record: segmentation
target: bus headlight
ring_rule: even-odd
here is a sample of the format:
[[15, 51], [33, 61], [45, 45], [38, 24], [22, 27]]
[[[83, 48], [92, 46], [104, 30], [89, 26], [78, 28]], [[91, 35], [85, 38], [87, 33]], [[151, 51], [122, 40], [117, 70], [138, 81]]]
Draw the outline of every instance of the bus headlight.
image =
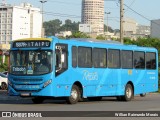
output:
[[52, 81], [53, 80], [49, 80], [45, 82], [43, 86], [44, 87], [48, 86]]

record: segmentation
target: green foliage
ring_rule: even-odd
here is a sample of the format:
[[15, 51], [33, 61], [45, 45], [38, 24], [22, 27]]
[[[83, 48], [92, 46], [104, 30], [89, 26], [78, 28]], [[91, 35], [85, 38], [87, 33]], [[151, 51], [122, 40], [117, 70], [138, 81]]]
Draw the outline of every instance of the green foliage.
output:
[[[108, 32], [112, 32], [113, 34], [114, 30], [109, 26], [108, 27]], [[107, 31], [107, 27], [104, 23], [104, 31]]]
[[54, 19], [56, 20], [51, 20], [47, 22], [44, 22], [45, 34], [45, 35], [50, 36], [51, 36], [60, 31], [60, 27], [62, 23], [63, 22], [58, 19]]
[[104, 35], [99, 35], [95, 38], [98, 40], [105, 40], [105, 39]]
[[0, 72], [7, 71], [8, 71], [8, 64], [4, 63], [5, 64], [1, 63], [0, 64]]
[[44, 21], [45, 35], [48, 36], [53, 36], [56, 34], [54, 33], [59, 33], [61, 31], [69, 31], [74, 32], [78, 31], [79, 23], [80, 22], [75, 23], [77, 22], [73, 22], [70, 20], [69, 19], [65, 20], [65, 24], [62, 25], [62, 21], [58, 20], [60, 19], [54, 19], [56, 20], [52, 20], [45, 22]]
[[69, 37], [76, 38], [90, 38], [90, 36], [85, 33], [81, 32], [78, 31], [78, 32], [73, 33], [72, 36]]
[[2, 63], [2, 54], [0, 57], [0, 72], [7, 71], [8, 71], [8, 58], [10, 57], [6, 56], [5, 59], [5, 63]]

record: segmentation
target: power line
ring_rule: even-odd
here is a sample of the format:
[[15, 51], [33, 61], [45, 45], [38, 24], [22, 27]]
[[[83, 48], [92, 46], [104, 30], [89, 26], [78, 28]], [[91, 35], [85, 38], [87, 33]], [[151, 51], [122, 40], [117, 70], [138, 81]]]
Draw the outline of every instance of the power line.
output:
[[70, 2], [64, 2], [52, 0], [48, 0], [48, 2], [52, 2], [57, 3], [70, 5], [81, 5], [81, 4]]
[[[151, 22], [150, 19], [139, 13], [131, 8], [125, 4], [123, 5], [125, 6], [132, 11], [143, 18]], [[160, 24], [156, 23], [158, 22], [152, 21], [152, 23], [156, 24], [156, 25], [160, 26]], [[160, 30], [160, 27], [159, 28]]]
[[[129, 6], [131, 8], [132, 5], [134, 4], [135, 0], [133, 0]], [[124, 11], [126, 12], [129, 8]]]
[[43, 11], [45, 12], [42, 14], [48, 15], [57, 16], [64, 17], [77, 18], [81, 18], [81, 16], [74, 15], [64, 14], [59, 13], [47, 12]]
[[149, 19], [143, 15], [134, 10], [127, 5], [125, 3], [124, 6], [125, 6], [132, 11], [145, 19], [149, 21], [151, 20]]

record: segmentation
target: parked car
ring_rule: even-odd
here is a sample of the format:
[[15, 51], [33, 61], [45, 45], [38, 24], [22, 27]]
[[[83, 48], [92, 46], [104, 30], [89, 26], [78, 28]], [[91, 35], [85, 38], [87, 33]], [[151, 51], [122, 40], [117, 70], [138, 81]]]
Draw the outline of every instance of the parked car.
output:
[[7, 75], [6, 75], [2, 73], [0, 73], [0, 87], [2, 90], [6, 90], [8, 87], [8, 80]]
[[8, 71], [3, 71], [5, 72], [0, 72], [6, 75], [8, 75]]

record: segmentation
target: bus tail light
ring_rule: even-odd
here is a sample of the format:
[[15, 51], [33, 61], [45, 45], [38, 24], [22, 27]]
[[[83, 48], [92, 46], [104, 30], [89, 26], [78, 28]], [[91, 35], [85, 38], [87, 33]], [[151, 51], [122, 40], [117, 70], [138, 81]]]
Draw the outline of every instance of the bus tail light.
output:
[[44, 87], [48, 86], [52, 81], [53, 80], [49, 80], [45, 82], [43, 86]]

